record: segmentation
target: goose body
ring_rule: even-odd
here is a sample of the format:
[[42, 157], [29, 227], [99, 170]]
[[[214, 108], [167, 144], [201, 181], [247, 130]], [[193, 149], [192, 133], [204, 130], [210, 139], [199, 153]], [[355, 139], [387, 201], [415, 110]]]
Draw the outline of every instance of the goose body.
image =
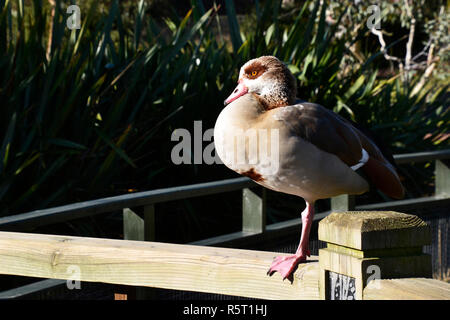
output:
[[[368, 191], [369, 187], [368, 183], [335, 155], [324, 151], [309, 141], [304, 139], [297, 134], [296, 122], [292, 123], [291, 119], [299, 119], [303, 110], [309, 107], [326, 109], [317, 105], [303, 103], [270, 110], [266, 112], [262, 111], [257, 99], [251, 95], [246, 95], [234, 101], [224, 109], [218, 118], [215, 126], [214, 135], [219, 156], [227, 167], [243, 175], [247, 175], [258, 183], [270, 189], [299, 196], [310, 201], [331, 197], [342, 194], [360, 194]], [[245, 152], [246, 161], [242, 163], [227, 155], [235, 155], [236, 139], [239, 133], [245, 133], [254, 128], [259, 146], [260, 141], [268, 140], [268, 150], [276, 154], [268, 153], [269, 163], [265, 163], [259, 159], [253, 163], [249, 163], [249, 145], [251, 138], [250, 134], [246, 134], [247, 145]], [[276, 148], [271, 142], [272, 135], [277, 136], [280, 142]]]
[[365, 135], [350, 122], [322, 106], [297, 99], [296, 92], [295, 79], [286, 66], [276, 58], [270, 55], [248, 61], [240, 70], [238, 85], [225, 103], [225, 107], [217, 118], [214, 133], [216, 150], [223, 163], [229, 168], [272, 190], [302, 197], [306, 203], [306, 208], [302, 213], [302, 235], [297, 253], [288, 257], [276, 257], [268, 273], [280, 272], [284, 278], [290, 277], [298, 264], [309, 256], [308, 246], [310, 229], [314, 212], [314, 201], [343, 194], [360, 194], [369, 191], [369, 183], [354, 170], [362, 168], [373, 184], [386, 194], [394, 198], [402, 198], [404, 191], [394, 167], [386, 159], [374, 142]]

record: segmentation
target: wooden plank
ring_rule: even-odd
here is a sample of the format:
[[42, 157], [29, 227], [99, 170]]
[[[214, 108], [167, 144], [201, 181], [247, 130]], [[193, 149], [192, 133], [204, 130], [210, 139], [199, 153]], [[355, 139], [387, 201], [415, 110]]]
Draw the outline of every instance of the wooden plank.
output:
[[323, 241], [334, 244], [359, 250], [397, 248], [414, 247], [426, 245], [431, 243], [431, 234], [430, 227], [421, 219], [414, 215], [406, 214], [393, 211], [349, 211], [330, 214], [319, 223], [318, 238]]
[[45, 278], [70, 279], [72, 274], [67, 270], [72, 267], [78, 268], [79, 281], [86, 281], [193, 291], [266, 299], [318, 299], [318, 257], [311, 257], [308, 263], [300, 264], [297, 270], [292, 284], [288, 281], [283, 281], [277, 272], [271, 278], [265, 274], [275, 256], [284, 254], [268, 252], [163, 243], [47, 235], [6, 232], [0, 232], [0, 274], [18, 275]]
[[25, 297], [34, 293], [40, 292], [40, 291], [54, 288], [58, 286], [66, 285], [66, 280], [50, 279], [46, 279], [29, 284], [25, 285], [12, 289], [0, 292], [0, 300], [21, 298]]
[[169, 188], [133, 193], [71, 204], [57, 207], [4, 217], [0, 218], [0, 226], [1, 230], [27, 230], [39, 226], [62, 222], [73, 219], [85, 217], [107, 212], [111, 212], [125, 208], [130, 208], [150, 205], [155, 203], [171, 201], [215, 194], [239, 190], [245, 188], [257, 186], [255, 182], [246, 177], [238, 178]]
[[435, 196], [423, 197], [411, 199], [399, 200], [363, 205], [356, 206], [355, 210], [360, 211], [366, 210], [369, 211], [380, 209], [388, 210], [395, 210], [399, 211], [411, 209], [426, 208], [437, 206], [442, 206], [450, 204], [450, 197], [440, 195]]
[[445, 149], [447, 150], [430, 151], [413, 153], [403, 154], [397, 154], [393, 156], [396, 163], [397, 164], [401, 164], [415, 162], [422, 162], [436, 160], [445, 159], [449, 159], [450, 157], [450, 149]]
[[373, 280], [368, 284], [364, 290], [364, 299], [367, 300], [450, 300], [450, 284], [439, 280], [424, 278], [404, 278], [402, 279], [395, 279]]

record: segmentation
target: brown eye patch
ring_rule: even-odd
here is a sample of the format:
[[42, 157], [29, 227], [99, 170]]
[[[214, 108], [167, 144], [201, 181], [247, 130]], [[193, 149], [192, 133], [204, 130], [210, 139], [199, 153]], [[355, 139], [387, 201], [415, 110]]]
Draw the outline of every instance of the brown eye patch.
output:
[[267, 69], [267, 67], [266, 67], [261, 64], [257, 62], [254, 63], [248, 66], [244, 69], [245, 76], [248, 78], [253, 79], [257, 78], [264, 73]]

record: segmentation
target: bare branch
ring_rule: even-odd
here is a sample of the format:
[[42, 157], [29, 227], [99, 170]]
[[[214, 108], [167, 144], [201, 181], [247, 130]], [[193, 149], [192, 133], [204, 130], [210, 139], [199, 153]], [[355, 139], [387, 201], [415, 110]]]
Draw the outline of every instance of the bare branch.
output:
[[397, 57], [389, 55], [387, 52], [386, 48], [386, 44], [384, 40], [383, 34], [381, 30], [378, 30], [374, 28], [371, 28], [370, 30], [373, 34], [377, 36], [380, 44], [381, 46], [380, 50], [383, 54], [386, 60], [390, 61], [394, 61], [398, 63], [399, 65], [400, 72], [403, 72], [403, 63], [401, 59]]
[[435, 44], [431, 44], [427, 59], [427, 67], [419, 82], [416, 85], [411, 92], [410, 96], [414, 96], [416, 94], [421, 90], [425, 83], [431, 75], [436, 66], [436, 64], [439, 59], [433, 57], [434, 45]]
[[48, 40], [46, 54], [47, 61], [50, 61], [50, 57], [52, 42], [53, 28], [53, 24], [55, 13], [55, 9], [56, 5], [55, 0], [48, 0], [48, 1], [52, 7], [50, 19], [50, 24]]
[[415, 55], [412, 59], [414, 61], [418, 58], [423, 55], [427, 55], [427, 51], [432, 42], [433, 38], [432, 40], [431, 36], [424, 48], [419, 53]]

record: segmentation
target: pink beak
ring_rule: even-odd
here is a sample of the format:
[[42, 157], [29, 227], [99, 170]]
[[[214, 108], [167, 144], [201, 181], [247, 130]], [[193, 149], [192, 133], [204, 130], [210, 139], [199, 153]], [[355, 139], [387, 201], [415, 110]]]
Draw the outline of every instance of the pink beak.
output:
[[224, 101], [224, 105], [226, 106], [227, 105], [241, 96], [247, 93], [248, 92], [248, 88], [243, 84], [242, 80], [240, 80], [237, 86], [230, 96]]

